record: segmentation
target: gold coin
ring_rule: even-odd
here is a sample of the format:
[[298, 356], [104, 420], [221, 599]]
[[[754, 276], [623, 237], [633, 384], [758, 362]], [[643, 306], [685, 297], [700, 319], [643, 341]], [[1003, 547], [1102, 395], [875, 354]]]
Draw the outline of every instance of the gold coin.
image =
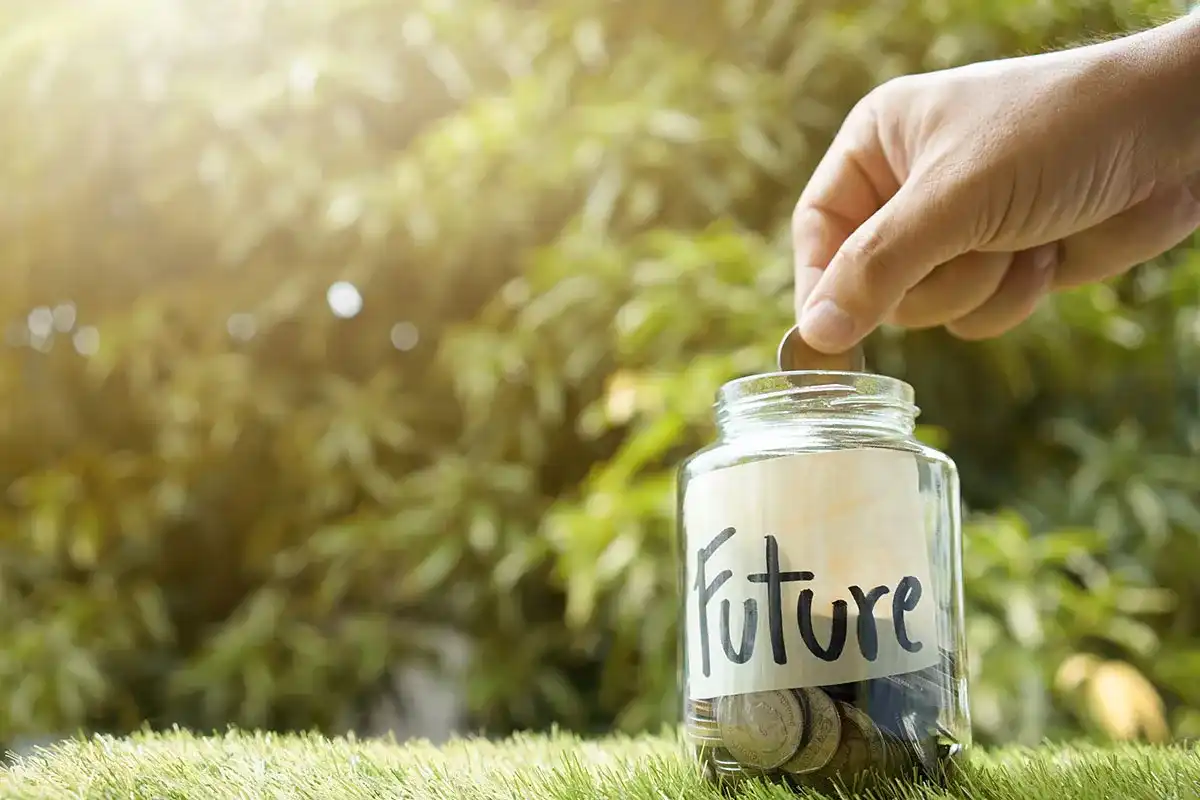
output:
[[825, 692], [818, 688], [809, 688], [796, 691], [802, 701], [806, 712], [807, 740], [793, 757], [781, 768], [790, 773], [799, 775], [814, 772], [824, 767], [833, 758], [839, 747], [841, 739], [841, 717], [834, 702]]
[[716, 703], [716, 722], [724, 745], [741, 764], [768, 770], [777, 768], [791, 758], [799, 748], [804, 734], [804, 716], [800, 702], [792, 692], [774, 690], [722, 697]]
[[813, 371], [858, 372], [865, 371], [865, 358], [861, 346], [856, 346], [847, 352], [836, 354], [826, 354], [816, 350], [805, 342], [798, 331], [798, 326], [793, 326], [785, 335], [781, 341], [777, 351], [777, 360], [780, 371], [794, 371], [809, 370]]

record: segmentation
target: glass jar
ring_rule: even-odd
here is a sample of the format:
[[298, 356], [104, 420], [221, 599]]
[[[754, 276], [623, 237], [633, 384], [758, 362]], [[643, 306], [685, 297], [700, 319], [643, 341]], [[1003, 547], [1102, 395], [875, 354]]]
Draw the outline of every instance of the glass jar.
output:
[[714, 784], [758, 777], [802, 791], [805, 787], [862, 789], [879, 780], [943, 780], [971, 739], [967, 689], [958, 475], [952, 460], [913, 438], [917, 411], [909, 384], [867, 372], [775, 372], [730, 381], [717, 397], [717, 441], [690, 457], [680, 468], [677, 509], [681, 596], [681, 696], [688, 749]]

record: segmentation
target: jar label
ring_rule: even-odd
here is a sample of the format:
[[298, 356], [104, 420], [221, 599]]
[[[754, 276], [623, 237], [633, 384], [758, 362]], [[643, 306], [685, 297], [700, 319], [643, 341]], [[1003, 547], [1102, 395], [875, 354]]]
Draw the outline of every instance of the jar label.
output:
[[694, 477], [687, 486], [683, 509], [687, 566], [686, 601], [687, 677], [692, 700], [751, 692], [856, 682], [925, 669], [940, 662], [935, 590], [931, 582], [930, 544], [916, 458], [912, 453], [881, 449], [859, 449], [793, 455], [732, 466]]

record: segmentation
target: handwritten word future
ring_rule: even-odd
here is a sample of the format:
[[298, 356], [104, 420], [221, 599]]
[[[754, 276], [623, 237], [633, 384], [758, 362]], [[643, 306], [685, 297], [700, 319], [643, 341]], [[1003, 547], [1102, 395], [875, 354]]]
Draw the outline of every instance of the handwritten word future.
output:
[[[875, 661], [879, 653], [878, 633], [874, 613], [876, 604], [890, 592], [892, 596], [892, 632], [899, 646], [911, 653], [918, 653], [924, 645], [909, 638], [904, 615], [917, 607], [923, 591], [919, 578], [906, 576], [899, 580], [894, 589], [880, 584], [866, 591], [855, 584], [846, 589], [857, 606], [857, 644], [862, 657], [869, 662]], [[750, 584], [766, 584], [768, 624], [773, 657], [776, 664], [783, 665], [789, 663], [784, 638], [782, 587], [785, 583], [812, 581], [816, 576], [811, 571], [780, 571], [778, 543], [774, 535], [766, 535], [765, 539], [765, 570], [744, 576]], [[736, 534], [736, 529], [731, 527], [723, 530], [706, 545], [697, 551], [697, 569], [695, 585], [703, 676], [711, 675], [708, 611], [713, 598], [734, 576], [730, 569], [721, 570], [709, 582], [706, 568], [719, 549]], [[804, 588], [798, 598], [794, 623], [807, 650], [818, 659], [831, 663], [841, 657], [848, 639], [848, 602], [841, 599], [833, 601], [829, 641], [823, 645], [817, 638], [813, 625], [813, 590]], [[759, 625], [759, 602], [752, 597], [743, 601], [743, 625], [740, 645], [735, 647], [731, 634], [732, 607], [729, 598], [720, 601], [720, 639], [725, 657], [732, 663], [744, 664], [753, 658]]]

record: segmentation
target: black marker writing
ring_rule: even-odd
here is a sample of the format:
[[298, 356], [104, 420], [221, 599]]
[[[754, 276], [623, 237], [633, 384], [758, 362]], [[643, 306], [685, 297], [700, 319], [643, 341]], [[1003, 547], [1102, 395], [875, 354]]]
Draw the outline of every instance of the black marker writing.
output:
[[707, 607], [713, 596], [732, 575], [731, 570], [723, 570], [715, 577], [711, 584], [706, 582], [706, 564], [713, 556], [718, 548], [730, 539], [737, 531], [731, 527], [723, 530], [706, 546], [697, 551], [697, 572], [695, 588], [697, 592], [699, 632], [703, 676], [709, 677], [711, 672]]
[[899, 583], [894, 594], [892, 603], [894, 632], [897, 640], [901, 647], [911, 653], [919, 652], [923, 647], [923, 643], [912, 641], [909, 637], [905, 623], [904, 614], [915, 609], [922, 595], [922, 585], [916, 577], [906, 576]]
[[757, 601], [748, 598], [744, 603], [744, 618], [741, 647], [735, 651], [733, 646], [730, 629], [731, 604], [729, 600], [723, 600], [721, 604], [721, 632], [722, 646], [726, 656], [732, 663], [743, 664], [752, 658], [758, 624], [758, 614]]
[[847, 637], [847, 602], [843, 600], [833, 601], [832, 621], [829, 645], [825, 648], [818, 642], [813, 627], [812, 605], [813, 601], [813, 590], [806, 590], [801, 591], [797, 604], [797, 612], [799, 631], [808, 650], [816, 657], [827, 662], [835, 661], [841, 656]]
[[[910, 638], [905, 615], [917, 608], [924, 591], [920, 580], [912, 575], [899, 580], [894, 590], [882, 584], [865, 591], [857, 584], [846, 588], [856, 607], [856, 637], [860, 653], [867, 662], [877, 661], [880, 651], [879, 631], [875, 611], [880, 600], [891, 591], [892, 632], [901, 648], [910, 653], [921, 652], [924, 643]], [[782, 594], [783, 583], [815, 581], [814, 572], [802, 570], [787, 571], [781, 570], [779, 542], [774, 535], [763, 536], [765, 553], [764, 571], [744, 575], [750, 585], [765, 585], [768, 629], [775, 665], [788, 664]], [[731, 581], [733, 570], [723, 569], [710, 579], [709, 572], [716, 554], [737, 532], [733, 527], [727, 527], [696, 551], [696, 577], [692, 588], [696, 594], [697, 635], [700, 652], [700, 668], [704, 677], [712, 676], [709, 606], [724, 588], [746, 585]], [[802, 589], [797, 599], [795, 624], [805, 648], [816, 658], [826, 662], [836, 662], [844, 653], [848, 637], [849, 606], [846, 600], [836, 599], [831, 602], [829, 616], [818, 615], [830, 621], [828, 642], [819, 641], [814, 624], [814, 590]], [[742, 597], [741, 636], [735, 636], [733, 617], [738, 597], [720, 600], [719, 633], [723, 654], [729, 663], [744, 664], [752, 660], [757, 639], [760, 598]]]
[[878, 655], [878, 640], [876, 622], [874, 616], [874, 606], [881, 597], [889, 592], [888, 586], [876, 586], [864, 595], [862, 589], [858, 586], [851, 586], [849, 589], [858, 607], [857, 624], [857, 632], [860, 650], [864, 658], [869, 662], [874, 662]]
[[787, 663], [782, 612], [782, 584], [788, 582], [813, 580], [814, 576], [813, 572], [795, 571], [781, 572], [779, 562], [779, 549], [776, 537], [769, 535], [764, 537], [766, 542], [766, 572], [747, 575], [747, 579], [752, 583], [766, 583], [768, 595], [768, 625], [774, 659], [775, 663], [782, 665]]

